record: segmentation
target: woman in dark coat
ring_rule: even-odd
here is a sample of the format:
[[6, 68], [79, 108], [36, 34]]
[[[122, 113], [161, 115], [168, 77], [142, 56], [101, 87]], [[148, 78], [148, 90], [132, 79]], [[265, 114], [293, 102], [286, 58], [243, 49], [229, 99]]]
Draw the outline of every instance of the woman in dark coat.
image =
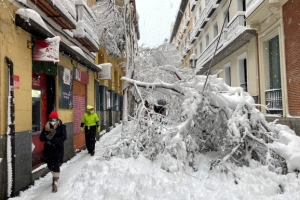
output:
[[58, 116], [57, 112], [53, 111], [52, 111], [49, 116], [49, 120], [42, 131], [40, 137], [40, 141], [45, 142], [44, 147], [44, 161], [46, 162], [49, 169], [53, 175], [52, 188], [52, 192], [57, 192], [57, 182], [59, 178], [60, 171], [60, 167], [63, 162], [64, 152], [64, 142], [66, 139], [66, 127], [58, 117]]

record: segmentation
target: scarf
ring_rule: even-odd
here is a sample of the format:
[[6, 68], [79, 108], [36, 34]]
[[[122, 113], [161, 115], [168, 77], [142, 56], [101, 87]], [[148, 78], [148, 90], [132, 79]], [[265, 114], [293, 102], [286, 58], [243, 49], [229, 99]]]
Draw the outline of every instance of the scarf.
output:
[[[45, 131], [49, 132], [50, 130], [50, 122], [48, 121], [45, 126]], [[54, 129], [58, 129], [57, 128], [59, 125], [59, 120], [57, 120], [57, 121], [54, 125]]]

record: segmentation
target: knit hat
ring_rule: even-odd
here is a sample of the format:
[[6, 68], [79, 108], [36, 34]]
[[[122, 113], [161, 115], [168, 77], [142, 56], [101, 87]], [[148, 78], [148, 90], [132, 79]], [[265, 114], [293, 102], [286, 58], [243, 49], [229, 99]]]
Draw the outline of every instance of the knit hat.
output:
[[56, 111], [52, 111], [49, 116], [50, 119], [56, 118], [57, 120], [58, 116], [58, 115]]

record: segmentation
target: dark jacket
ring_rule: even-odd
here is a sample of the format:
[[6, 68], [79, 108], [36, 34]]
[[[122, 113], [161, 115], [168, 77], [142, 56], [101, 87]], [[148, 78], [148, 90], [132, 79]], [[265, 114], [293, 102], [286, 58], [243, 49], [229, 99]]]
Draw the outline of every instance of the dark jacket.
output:
[[[66, 129], [66, 125], [62, 124], [62, 122], [63, 121], [59, 120], [59, 124], [56, 129], [56, 133], [55, 134], [51, 140], [48, 140], [46, 136], [49, 132], [45, 130], [45, 127], [42, 131], [40, 137], [40, 141], [45, 142], [44, 147], [44, 161], [47, 163], [63, 163], [64, 151], [64, 141], [66, 140], [67, 136]], [[50, 123], [50, 128], [52, 129], [54, 128]], [[48, 141], [50, 141], [51, 144], [50, 145]]]

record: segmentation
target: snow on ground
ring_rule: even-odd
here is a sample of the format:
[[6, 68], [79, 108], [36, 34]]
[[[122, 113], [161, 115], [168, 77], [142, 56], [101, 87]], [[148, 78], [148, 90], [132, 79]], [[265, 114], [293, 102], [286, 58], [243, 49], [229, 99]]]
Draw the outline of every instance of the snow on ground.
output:
[[19, 197], [9, 199], [16, 200], [46, 200], [50, 199], [61, 200], [126, 200], [157, 200], [161, 199], [184, 200], [194, 199], [201, 200], [279, 200], [295, 200], [300, 199], [300, 178], [296, 177], [296, 173], [290, 173], [286, 175], [277, 175], [254, 161], [250, 163], [250, 167], [230, 167], [234, 171], [220, 172], [222, 169], [209, 170], [212, 155], [201, 155], [197, 157], [198, 169], [197, 173], [189, 170], [172, 173], [167, 172], [161, 169], [161, 159], [152, 162], [140, 155], [137, 159], [131, 158], [124, 159], [115, 157], [109, 161], [103, 160], [100, 156], [108, 145], [115, 143], [120, 135], [121, 125], [118, 126], [103, 136], [100, 141], [96, 143], [96, 154], [92, 158], [85, 150], [79, 153], [69, 161], [63, 164], [61, 170], [61, 175], [58, 186], [58, 193], [51, 193], [51, 174], [49, 173], [44, 177], [36, 181], [35, 184], [25, 191], [21, 192]]

